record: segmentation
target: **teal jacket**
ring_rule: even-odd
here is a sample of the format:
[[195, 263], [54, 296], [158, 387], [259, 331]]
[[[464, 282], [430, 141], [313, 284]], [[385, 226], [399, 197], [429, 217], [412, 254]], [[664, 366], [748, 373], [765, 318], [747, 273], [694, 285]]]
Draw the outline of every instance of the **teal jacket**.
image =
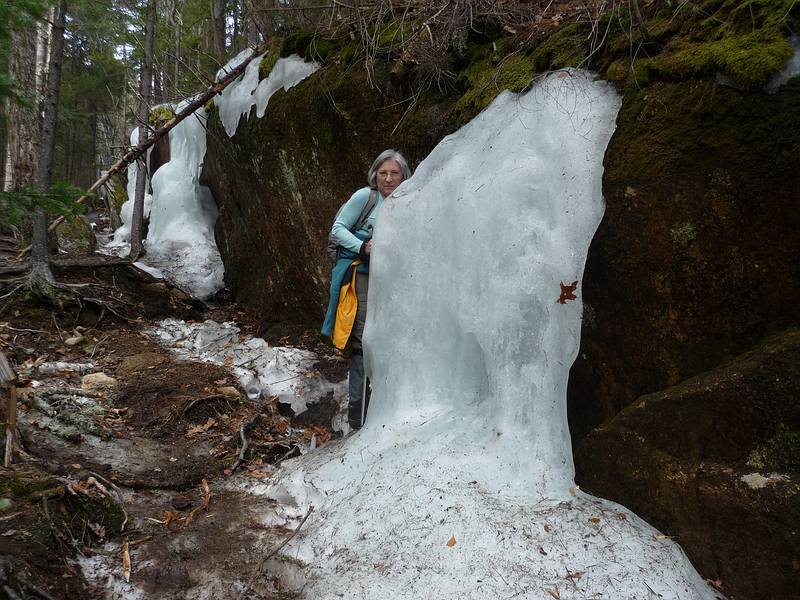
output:
[[[332, 268], [329, 302], [321, 332], [325, 337], [332, 337], [341, 286], [349, 280], [352, 275], [350, 268], [352, 263], [361, 253], [363, 244], [371, 238], [377, 212], [384, 200], [383, 196], [378, 192], [375, 206], [362, 228], [356, 232], [351, 231], [368, 200], [371, 191], [369, 187], [364, 187], [355, 192], [342, 208], [332, 227], [331, 232], [341, 248], [339, 258]], [[358, 266], [359, 272], [368, 272], [368, 262]]]

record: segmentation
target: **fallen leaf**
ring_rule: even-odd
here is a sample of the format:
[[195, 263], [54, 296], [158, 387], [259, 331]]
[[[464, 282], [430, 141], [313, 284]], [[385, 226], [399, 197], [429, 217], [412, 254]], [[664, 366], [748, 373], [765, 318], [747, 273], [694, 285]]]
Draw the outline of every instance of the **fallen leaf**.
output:
[[454, 536], [450, 536], [452, 537], [448, 540], [447, 545], [448, 547], [452, 547], [456, 545], [456, 540]]
[[590, 522], [594, 524], [599, 524], [601, 520], [600, 518], [596, 517], [592, 517], [588, 519], [589, 521]]
[[577, 287], [577, 280], [566, 286], [563, 282], [560, 282], [561, 291], [557, 303], [564, 304], [569, 300], [575, 300], [577, 299], [574, 293]]
[[560, 600], [561, 596], [558, 588], [553, 589], [555, 590], [547, 590], [548, 594], [552, 597], [557, 600]]
[[205, 424], [194, 426], [188, 430], [185, 435], [187, 437], [191, 437], [199, 433], [205, 432], [216, 424], [216, 420], [210, 416]]
[[627, 515], [623, 512], [618, 512], [616, 515], [617, 519], [621, 521], [623, 521], [627, 519]]
[[122, 549], [123, 574], [126, 582], [130, 582], [131, 568], [131, 561], [128, 542], [124, 542]]
[[385, 565], [383, 562], [373, 563], [373, 568], [378, 569], [383, 569]]
[[550, 524], [544, 524], [544, 526], [543, 527], [545, 532], [551, 532], [552, 530], [551, 526], [548, 525]]
[[266, 471], [256, 470], [250, 470], [247, 472], [247, 476], [258, 479], [268, 477], [272, 474], [271, 473]]
[[211, 495], [207, 479], [203, 478], [201, 482], [201, 487], [203, 494], [203, 501], [202, 508], [208, 508], [210, 503]]

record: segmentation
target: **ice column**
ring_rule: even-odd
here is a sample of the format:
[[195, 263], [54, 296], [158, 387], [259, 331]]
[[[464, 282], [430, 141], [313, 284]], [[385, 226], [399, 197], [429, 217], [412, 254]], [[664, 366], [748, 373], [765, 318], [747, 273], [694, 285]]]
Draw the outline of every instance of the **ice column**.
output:
[[[381, 210], [375, 232], [366, 339], [368, 369], [372, 372], [373, 392], [368, 427], [408, 429], [433, 443], [443, 462], [451, 462], [491, 488], [525, 496], [556, 499], [568, 496], [574, 473], [566, 415], [566, 387], [569, 369], [578, 351], [581, 317], [580, 284], [589, 243], [603, 214], [602, 179], [604, 150], [612, 134], [620, 100], [611, 87], [579, 72], [561, 72], [545, 79], [524, 97], [505, 93], [471, 123], [442, 141]], [[561, 291], [575, 284], [575, 300]]]

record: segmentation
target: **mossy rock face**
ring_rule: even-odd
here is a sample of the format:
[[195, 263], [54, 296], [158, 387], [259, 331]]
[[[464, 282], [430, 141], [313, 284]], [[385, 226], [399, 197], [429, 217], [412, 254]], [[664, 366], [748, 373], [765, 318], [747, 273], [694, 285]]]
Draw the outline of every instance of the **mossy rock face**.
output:
[[737, 85], [747, 88], [757, 88], [765, 84], [771, 75], [781, 70], [793, 52], [788, 38], [790, 31], [795, 30], [800, 13], [800, 6], [792, 0], [706, 0], [699, 2], [672, 4], [653, 3], [641, 8], [645, 18], [645, 28], [638, 27], [638, 21], [629, 14], [629, 5], [621, 4], [602, 19], [599, 28], [607, 31], [608, 40], [598, 54], [596, 67], [612, 81], [623, 81], [642, 88], [655, 81], [672, 81], [719, 74], [724, 75]]
[[642, 90], [630, 89], [625, 96], [617, 127], [606, 152], [604, 177], [605, 215], [590, 247], [583, 282], [584, 301], [595, 311], [592, 323], [584, 322], [580, 352], [571, 370], [569, 389], [571, 431], [575, 440], [614, 415], [640, 395], [662, 389], [711, 368], [743, 352], [775, 331], [800, 323], [800, 274], [797, 257], [800, 246], [800, 215], [797, 210], [800, 184], [796, 171], [800, 145], [800, 80], [794, 80], [775, 95], [739, 91], [707, 81], [654, 84]]
[[706, 578], [721, 580], [728, 598], [795, 598], [797, 591], [797, 540], [800, 533], [800, 408], [797, 395], [800, 384], [800, 329], [786, 331], [729, 363], [667, 389], [643, 397], [585, 438], [576, 453], [577, 482], [587, 491], [620, 502], [670, 536], [675, 536], [693, 563]]
[[68, 219], [57, 228], [55, 236], [59, 248], [70, 253], [81, 254], [87, 254], [92, 253], [96, 250], [97, 241], [90, 222], [84, 215], [77, 215]]
[[[354, 191], [366, 185], [366, 172], [375, 156], [388, 147], [397, 148], [415, 165], [454, 127], [445, 115], [453, 104], [422, 103], [407, 113], [407, 105], [371, 86], [362, 67], [351, 69], [333, 63], [286, 92], [280, 91], [272, 97], [264, 117], [259, 119], [252, 113], [240, 122], [236, 135], [229, 139], [215, 114], [209, 120], [208, 152], [204, 164], [203, 181], [211, 187], [220, 210], [215, 233], [224, 264], [226, 284], [241, 303], [270, 319], [316, 324], [322, 320], [328, 295], [330, 266], [325, 251], [327, 238], [335, 213]], [[388, 87], [389, 65], [377, 64], [373, 81], [384, 90]]]

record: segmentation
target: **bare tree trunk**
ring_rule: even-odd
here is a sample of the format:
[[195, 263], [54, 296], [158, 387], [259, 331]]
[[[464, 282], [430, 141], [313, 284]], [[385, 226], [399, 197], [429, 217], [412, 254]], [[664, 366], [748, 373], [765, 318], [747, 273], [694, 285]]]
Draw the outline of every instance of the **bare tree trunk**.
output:
[[[47, 83], [44, 96], [39, 155], [35, 178], [36, 188], [41, 195], [49, 193], [51, 179], [61, 79], [64, 39], [65, 17], [67, 7], [66, 0], [62, 0], [56, 12], [50, 40], [49, 63], [47, 73]], [[33, 230], [30, 278], [33, 285], [48, 297], [52, 297], [52, 290], [55, 280], [50, 269], [47, 238], [48, 230], [48, 217], [43, 208], [37, 207]]]
[[8, 109], [9, 167], [6, 176], [9, 184], [7, 191], [18, 191], [33, 185], [36, 150], [36, 143], [39, 138], [39, 131], [36, 107], [38, 102], [35, 93], [35, 71], [36, 29], [33, 27], [17, 28], [11, 32], [9, 70], [20, 93], [25, 95], [25, 104], [17, 101], [11, 101]]
[[226, 27], [225, 10], [226, 0], [212, 0], [211, 11], [213, 32], [214, 50], [217, 55], [220, 59], [224, 57], [226, 48], [225, 43]]
[[[139, 87], [140, 99], [138, 110], [139, 130], [139, 144], [147, 140], [149, 129], [149, 117], [153, 64], [153, 45], [155, 22], [155, 0], [148, 0], [145, 27], [145, 37], [144, 54]], [[146, 160], [142, 160], [138, 166], [131, 225], [130, 249], [129, 258], [133, 261], [137, 260], [143, 254], [143, 225], [144, 199], [147, 179]]]
[[174, 55], [174, 78], [173, 80], [174, 90], [176, 97], [179, 95], [179, 90], [180, 82], [179, 78], [180, 72], [181, 54], [182, 16], [176, 8], [175, 15], [175, 44]]

